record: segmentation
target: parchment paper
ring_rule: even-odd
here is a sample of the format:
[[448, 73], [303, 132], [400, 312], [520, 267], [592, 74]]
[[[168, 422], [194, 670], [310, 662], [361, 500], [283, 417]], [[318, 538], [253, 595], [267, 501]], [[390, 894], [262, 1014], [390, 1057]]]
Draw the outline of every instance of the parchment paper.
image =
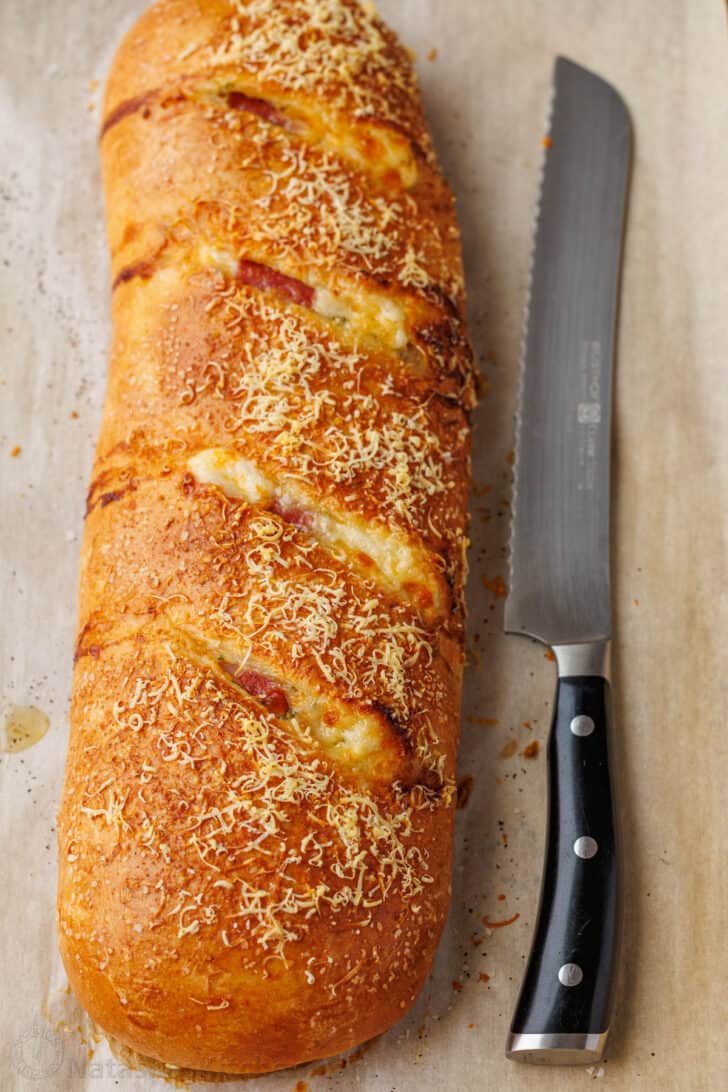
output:
[[[457, 194], [467, 262], [472, 336], [489, 391], [477, 415], [468, 681], [464, 713], [461, 771], [474, 779], [469, 804], [459, 813], [452, 911], [433, 975], [413, 1013], [397, 1028], [348, 1060], [249, 1082], [249, 1089], [477, 1090], [484, 1092], [572, 1089], [598, 1078], [615, 1089], [703, 1092], [727, 1087], [725, 979], [728, 926], [726, 780], [726, 480], [728, 472], [725, 269], [728, 226], [725, 12], [717, 0], [381, 0], [381, 10], [416, 52], [429, 114], [444, 165]], [[631, 106], [637, 139], [627, 242], [617, 369], [614, 532], [615, 680], [625, 861], [626, 930], [620, 1003], [605, 1066], [546, 1072], [505, 1062], [503, 1046], [533, 925], [541, 860], [545, 797], [544, 749], [555, 674], [540, 645], [501, 634], [514, 402], [521, 320], [550, 70], [554, 55], [562, 52], [613, 80]], [[50, 731], [34, 748], [0, 757], [0, 826], [3, 848], [0, 893], [0, 1089], [152, 1090], [160, 1079], [123, 1068], [104, 1043], [90, 1040], [61, 968], [54, 933], [55, 821], [66, 744], [79, 534], [104, 385], [109, 326], [108, 277], [96, 143], [99, 89], [119, 36], [143, 7], [141, 0], [2, 0], [0, 44], [0, 532], [2, 592], [0, 704], [35, 705], [50, 715]], [[519, 753], [537, 739], [541, 754], [529, 759]]]

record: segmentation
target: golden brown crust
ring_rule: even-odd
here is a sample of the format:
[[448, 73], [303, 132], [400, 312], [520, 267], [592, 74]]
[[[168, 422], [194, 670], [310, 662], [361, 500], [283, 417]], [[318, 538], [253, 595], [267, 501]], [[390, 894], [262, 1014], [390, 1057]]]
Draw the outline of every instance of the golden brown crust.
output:
[[70, 750], [60, 820], [59, 920], [62, 955], [78, 997], [103, 1029], [139, 1053], [179, 1066], [219, 1072], [262, 1073], [338, 1052], [386, 1030], [410, 1007], [428, 971], [447, 910], [462, 653], [462, 606], [472, 373], [463, 324], [463, 286], [452, 199], [437, 169], [407, 54], [366, 5], [352, 0], [161, 0], [140, 19], [119, 50], [108, 82], [101, 140], [114, 286], [114, 334], [107, 399], [89, 498], [84, 542]]

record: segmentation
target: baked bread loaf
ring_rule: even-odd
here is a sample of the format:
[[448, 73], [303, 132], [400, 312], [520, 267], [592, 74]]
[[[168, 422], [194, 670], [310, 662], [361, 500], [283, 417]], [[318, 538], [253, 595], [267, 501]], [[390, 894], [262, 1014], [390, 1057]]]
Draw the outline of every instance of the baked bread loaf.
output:
[[108, 390], [89, 498], [82, 559], [71, 738], [60, 820], [59, 945], [79, 1001], [105, 1031], [144, 1055], [175, 1066], [234, 1073], [262, 1073], [342, 1051], [387, 1029], [409, 1009], [429, 970], [448, 905], [463, 640], [463, 589], [472, 369], [463, 323], [463, 281], [453, 200], [437, 168], [409, 57], [369, 4], [340, 0], [160, 0], [131, 30], [116, 56], [106, 90], [101, 143], [113, 276], [113, 335]]

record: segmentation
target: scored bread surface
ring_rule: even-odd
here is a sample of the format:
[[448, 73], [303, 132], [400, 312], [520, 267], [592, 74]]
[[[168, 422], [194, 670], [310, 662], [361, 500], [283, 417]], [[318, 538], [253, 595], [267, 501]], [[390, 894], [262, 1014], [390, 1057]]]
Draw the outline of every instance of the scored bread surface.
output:
[[71, 739], [60, 819], [59, 927], [62, 955], [77, 997], [104, 1030], [143, 1055], [177, 1066], [233, 1073], [260, 1073], [333, 1054], [381, 1033], [408, 1011], [430, 967], [448, 905], [463, 639], [463, 590], [472, 370], [464, 326], [460, 249], [451, 194], [438, 171], [409, 56], [368, 4], [349, 0], [160, 0], [130, 30], [116, 57], [106, 90], [101, 142], [113, 279], [113, 333], [108, 390], [91, 486], [82, 556]]

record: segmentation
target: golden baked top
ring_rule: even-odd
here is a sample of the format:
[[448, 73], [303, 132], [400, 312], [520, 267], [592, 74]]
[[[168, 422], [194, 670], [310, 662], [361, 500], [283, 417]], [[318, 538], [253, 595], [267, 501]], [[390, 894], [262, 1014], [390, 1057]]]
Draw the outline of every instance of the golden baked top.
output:
[[[61, 929], [128, 1010], [129, 945], [155, 976], [184, 958], [195, 977], [194, 1001], [213, 1013], [230, 1007], [231, 979], [243, 971], [274, 978], [285, 973], [331, 992], [375, 989], [430, 953], [443, 919], [446, 893], [420, 899], [447, 858], [459, 710], [472, 370], [463, 323], [463, 283], [452, 198], [438, 171], [408, 56], [369, 6], [349, 0], [161, 0], [137, 23], [118, 54], [107, 86], [102, 148], [112, 258], [114, 335], [107, 402], [91, 490], [84, 548], [71, 749], [60, 830], [63, 862]], [[156, 1009], [152, 987], [134, 1015], [140, 1028]], [[341, 943], [342, 928], [359, 939]]]

